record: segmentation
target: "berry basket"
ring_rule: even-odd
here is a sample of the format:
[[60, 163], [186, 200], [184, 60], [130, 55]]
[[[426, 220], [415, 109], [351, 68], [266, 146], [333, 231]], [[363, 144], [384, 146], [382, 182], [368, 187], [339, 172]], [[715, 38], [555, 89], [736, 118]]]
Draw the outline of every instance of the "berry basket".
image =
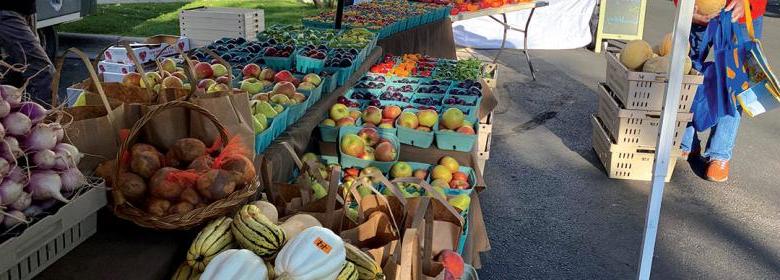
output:
[[293, 55], [292, 55], [288, 57], [280, 57], [264, 56], [263, 59], [265, 61], [265, 65], [266, 65], [276, 71], [287, 70], [292, 68], [293, 60]]
[[[396, 121], [396, 127], [398, 130], [398, 138], [401, 143], [421, 148], [429, 148], [433, 144], [435, 133], [438, 129], [438, 118], [432, 129], [432, 130], [428, 132], [410, 128], [399, 125], [400, 121], [400, 116]], [[405, 112], [411, 112], [416, 114], [420, 110], [414, 109], [406, 109]]]
[[[477, 140], [478, 128], [478, 119], [471, 117], [466, 117], [466, 121], [471, 122], [475, 132], [474, 134], [466, 134], [453, 131], [446, 131], [436, 130], [435, 132], [437, 147], [442, 150], [452, 150], [464, 152], [470, 152]], [[441, 117], [440, 122], [441, 124]]]
[[325, 63], [325, 59], [320, 59], [308, 57], [301, 54], [302, 49], [301, 51], [296, 52], [295, 59], [295, 67], [297, 72], [304, 73], [318, 73], [324, 69]]

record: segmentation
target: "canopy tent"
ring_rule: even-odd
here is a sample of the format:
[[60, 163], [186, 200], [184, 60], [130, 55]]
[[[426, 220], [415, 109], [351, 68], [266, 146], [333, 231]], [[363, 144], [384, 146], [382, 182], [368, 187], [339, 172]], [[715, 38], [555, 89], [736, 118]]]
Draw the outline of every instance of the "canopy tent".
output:
[[[548, 0], [550, 6], [536, 10], [530, 24], [536, 27], [528, 29], [528, 49], [569, 49], [578, 48], [588, 45], [592, 40], [591, 30], [589, 24], [598, 0]], [[503, 26], [488, 17], [482, 17], [453, 23], [453, 30], [455, 38], [455, 43], [461, 46], [482, 49], [492, 49], [499, 48], [503, 37]], [[530, 10], [507, 13], [507, 20], [510, 25], [517, 26], [524, 26], [530, 14]], [[523, 49], [523, 35], [516, 31], [509, 31], [507, 38], [507, 48]]]

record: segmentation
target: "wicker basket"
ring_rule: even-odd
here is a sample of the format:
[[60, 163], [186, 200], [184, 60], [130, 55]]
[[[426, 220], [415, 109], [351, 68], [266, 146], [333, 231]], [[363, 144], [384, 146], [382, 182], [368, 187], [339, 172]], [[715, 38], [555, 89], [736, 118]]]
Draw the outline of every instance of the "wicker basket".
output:
[[[248, 184], [244, 188], [236, 190], [225, 198], [212, 202], [208, 206], [198, 208], [183, 214], [172, 214], [160, 217], [154, 216], [148, 213], [142, 208], [137, 207], [127, 200], [118, 188], [112, 188], [113, 210], [118, 217], [129, 220], [143, 227], [167, 230], [183, 230], [190, 229], [217, 217], [226, 215], [245, 203], [249, 199], [254, 197], [259, 187], [259, 180], [255, 180], [252, 184]], [[129, 149], [134, 139], [142, 130], [145, 125], [159, 113], [174, 108], [185, 108], [203, 115], [215, 125], [220, 133], [223, 146], [228, 142], [228, 136], [225, 128], [212, 113], [205, 109], [192, 103], [181, 101], [172, 101], [159, 106], [150, 111], [138, 120], [131, 129], [127, 138], [122, 144], [118, 153], [117, 159], [123, 158], [125, 151]], [[115, 182], [121, 168], [121, 161], [117, 160], [114, 177]]]

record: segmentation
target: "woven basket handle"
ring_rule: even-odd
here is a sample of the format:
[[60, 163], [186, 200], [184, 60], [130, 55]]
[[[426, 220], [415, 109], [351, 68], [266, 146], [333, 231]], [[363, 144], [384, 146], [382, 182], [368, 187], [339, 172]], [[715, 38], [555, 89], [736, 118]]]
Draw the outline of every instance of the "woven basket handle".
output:
[[94, 67], [93, 67], [88, 58], [83, 52], [75, 48], [70, 48], [65, 51], [61, 57], [57, 59], [55, 73], [53, 77], [51, 86], [52, 90], [52, 107], [58, 107], [58, 94], [63, 64], [68, 53], [73, 53], [80, 58], [82, 62], [87, 69], [87, 72], [95, 86], [106, 110], [107, 115], [106, 116], [112, 128], [116, 128], [115, 123], [110, 113], [112, 110], [107, 97], [100, 81]]
[[[140, 133], [145, 125], [157, 115], [164, 111], [175, 108], [185, 108], [199, 113], [209, 119], [216, 127], [219, 132], [222, 142], [223, 147], [228, 143], [229, 139], [226, 129], [214, 115], [203, 107], [188, 102], [180, 101], [172, 101], [158, 106], [148, 112], [137, 121], [130, 130], [127, 138], [122, 143], [116, 157], [116, 167], [114, 171], [114, 182], [118, 181], [122, 164], [122, 159], [127, 152], [136, 136]], [[121, 192], [115, 187], [112, 191], [112, 197], [114, 198], [115, 208], [120, 205], [124, 204], [126, 200]]]

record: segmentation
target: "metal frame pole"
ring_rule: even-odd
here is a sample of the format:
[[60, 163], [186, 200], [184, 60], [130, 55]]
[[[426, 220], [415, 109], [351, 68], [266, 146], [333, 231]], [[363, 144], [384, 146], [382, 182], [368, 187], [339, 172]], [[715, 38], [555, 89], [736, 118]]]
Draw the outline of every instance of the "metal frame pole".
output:
[[637, 279], [642, 280], [649, 279], [651, 270], [659, 221], [664, 188], [672, 147], [683, 76], [684, 62], [685, 56], [688, 56], [688, 43], [694, 8], [694, 0], [680, 0], [678, 5], [673, 32], [673, 46], [671, 56], [671, 61], [665, 95], [654, 164], [651, 191], [646, 211], [644, 233]]
[[346, 0], [338, 0], [337, 2], [337, 6], [335, 24], [335, 29], [341, 29], [342, 25], [343, 15], [344, 5], [344, 1]]

